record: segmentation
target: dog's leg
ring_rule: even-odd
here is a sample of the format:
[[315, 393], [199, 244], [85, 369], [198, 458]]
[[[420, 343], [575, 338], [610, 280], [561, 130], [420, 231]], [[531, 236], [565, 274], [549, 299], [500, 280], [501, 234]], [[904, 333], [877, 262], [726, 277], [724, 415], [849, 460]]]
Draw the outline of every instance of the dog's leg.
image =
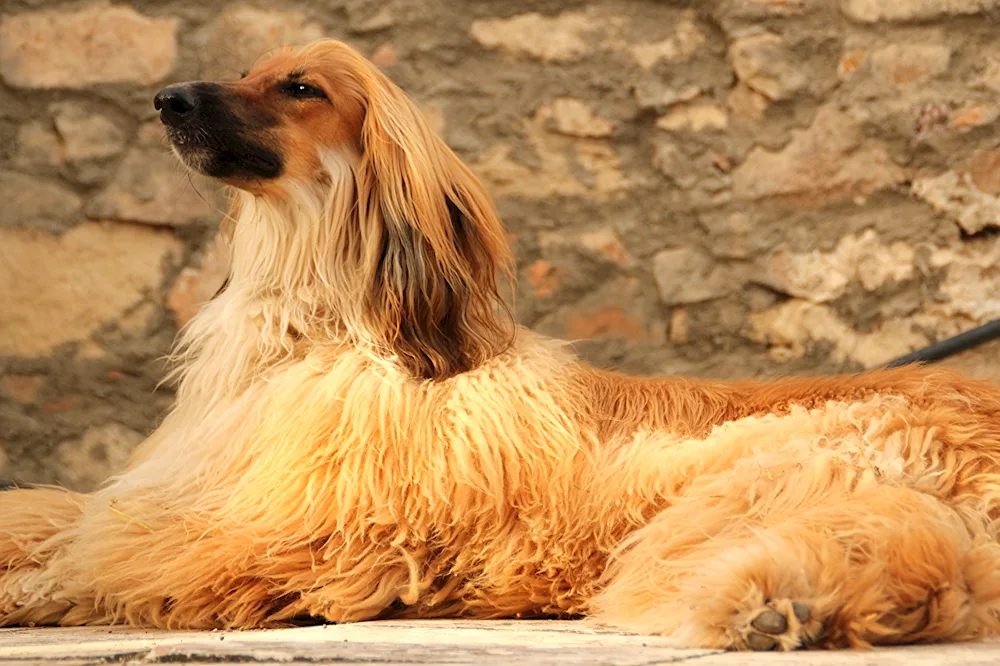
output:
[[[1000, 609], [1000, 553], [994, 520], [1000, 509], [996, 489], [1000, 474], [962, 415], [951, 414], [951, 424], [935, 413], [875, 403], [734, 424], [697, 443], [678, 443], [673, 460], [657, 461], [694, 477], [661, 513], [623, 542], [592, 605], [598, 619], [632, 630], [670, 635], [682, 646], [785, 651], [812, 644], [847, 646], [967, 639], [998, 631], [997, 613]], [[701, 447], [695, 458], [687, 448]]]
[[58, 624], [74, 604], [62, 595], [63, 576], [53, 562], [67, 545], [73, 525], [79, 518], [84, 497], [79, 494], [55, 488], [15, 489], [0, 492], [0, 625]]
[[970, 536], [955, 513], [940, 501], [906, 488], [878, 487], [851, 497], [841, 497], [775, 521], [741, 526], [742, 517], [708, 501], [677, 504], [635, 535], [595, 605], [603, 620], [629, 629], [670, 635], [683, 646], [762, 650], [788, 650], [813, 644], [848, 646], [969, 639], [997, 630], [996, 614], [1000, 607], [1000, 548], [989, 538]]

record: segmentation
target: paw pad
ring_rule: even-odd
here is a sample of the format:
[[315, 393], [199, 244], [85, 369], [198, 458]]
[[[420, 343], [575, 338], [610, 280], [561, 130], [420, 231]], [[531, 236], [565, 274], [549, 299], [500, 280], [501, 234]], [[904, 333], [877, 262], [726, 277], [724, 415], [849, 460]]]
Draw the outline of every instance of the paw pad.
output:
[[780, 634], [785, 632], [788, 627], [788, 623], [784, 615], [776, 610], [770, 609], [762, 612], [751, 622], [751, 626], [761, 632], [769, 634]]
[[[746, 647], [753, 651], [768, 651], [780, 649], [781, 639], [785, 637], [791, 628], [796, 632], [801, 632], [802, 626], [811, 619], [811, 609], [807, 604], [800, 602], [792, 602], [791, 607], [791, 613], [786, 614], [773, 608], [765, 608], [752, 619], [749, 624], [749, 630], [745, 635]], [[789, 621], [792, 615], [797, 622], [794, 627], [790, 627]], [[787, 646], [788, 640], [783, 641]]]
[[797, 620], [802, 624], [808, 622], [811, 616], [811, 612], [809, 606], [801, 602], [793, 602], [792, 607]]
[[758, 633], [751, 633], [747, 638], [748, 647], [753, 651], [769, 651], [774, 650], [777, 646], [777, 642], [774, 638]]

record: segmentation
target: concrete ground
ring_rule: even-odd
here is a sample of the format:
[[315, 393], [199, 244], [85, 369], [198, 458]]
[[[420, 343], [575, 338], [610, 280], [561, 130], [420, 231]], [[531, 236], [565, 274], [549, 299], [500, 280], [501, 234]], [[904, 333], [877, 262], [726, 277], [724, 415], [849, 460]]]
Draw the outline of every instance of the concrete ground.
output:
[[689, 662], [697, 666], [727, 666], [739, 664], [866, 665], [1000, 665], [1000, 642], [919, 646], [843, 652], [817, 651], [790, 653], [728, 653], [705, 650], [681, 650], [668, 647], [663, 639], [629, 635], [568, 621], [383, 621], [348, 625], [311, 627], [253, 632], [159, 632], [120, 628], [0, 629], [0, 663], [4, 666], [78, 666], [114, 663], [128, 664], [247, 663], [256, 665], [320, 663], [398, 665], [521, 665], [640, 666]]

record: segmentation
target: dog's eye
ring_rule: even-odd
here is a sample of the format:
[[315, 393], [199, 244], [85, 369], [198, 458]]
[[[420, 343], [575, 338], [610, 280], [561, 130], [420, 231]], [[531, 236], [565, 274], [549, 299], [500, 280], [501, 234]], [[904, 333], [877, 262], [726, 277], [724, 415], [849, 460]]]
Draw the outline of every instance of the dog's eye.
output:
[[287, 82], [282, 87], [282, 91], [290, 97], [298, 99], [325, 99], [326, 95], [322, 90], [314, 86], [305, 83], [297, 82]]
[[246, 70], [244, 70], [240, 72], [240, 79], [242, 79], [246, 78], [249, 72]]

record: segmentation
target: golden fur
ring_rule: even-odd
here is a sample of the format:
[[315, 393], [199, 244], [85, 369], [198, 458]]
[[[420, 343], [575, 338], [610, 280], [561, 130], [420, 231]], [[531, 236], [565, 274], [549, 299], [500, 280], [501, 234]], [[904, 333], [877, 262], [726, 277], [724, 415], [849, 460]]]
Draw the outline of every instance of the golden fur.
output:
[[[912, 368], [833, 378], [801, 378], [765, 383], [632, 378], [587, 367], [560, 344], [511, 325], [496, 284], [510, 262], [501, 226], [483, 187], [426, 125], [412, 103], [374, 67], [342, 44], [323, 40], [296, 52], [280, 53], [225, 89], [241, 108], [259, 107], [280, 120], [265, 133], [284, 154], [285, 173], [273, 180], [235, 177], [229, 230], [233, 252], [230, 282], [182, 334], [177, 405], [125, 470], [91, 495], [46, 488], [0, 492], [0, 625], [112, 623], [195, 628], [275, 626], [305, 617], [340, 622], [389, 617], [588, 616], [629, 630], [670, 635], [680, 646], [767, 649], [962, 640], [997, 632], [1000, 606], [1000, 389], [940, 370]], [[292, 70], [323, 89], [331, 100], [284, 101], [267, 91]], [[179, 155], [197, 169], [204, 155], [177, 145]]]

